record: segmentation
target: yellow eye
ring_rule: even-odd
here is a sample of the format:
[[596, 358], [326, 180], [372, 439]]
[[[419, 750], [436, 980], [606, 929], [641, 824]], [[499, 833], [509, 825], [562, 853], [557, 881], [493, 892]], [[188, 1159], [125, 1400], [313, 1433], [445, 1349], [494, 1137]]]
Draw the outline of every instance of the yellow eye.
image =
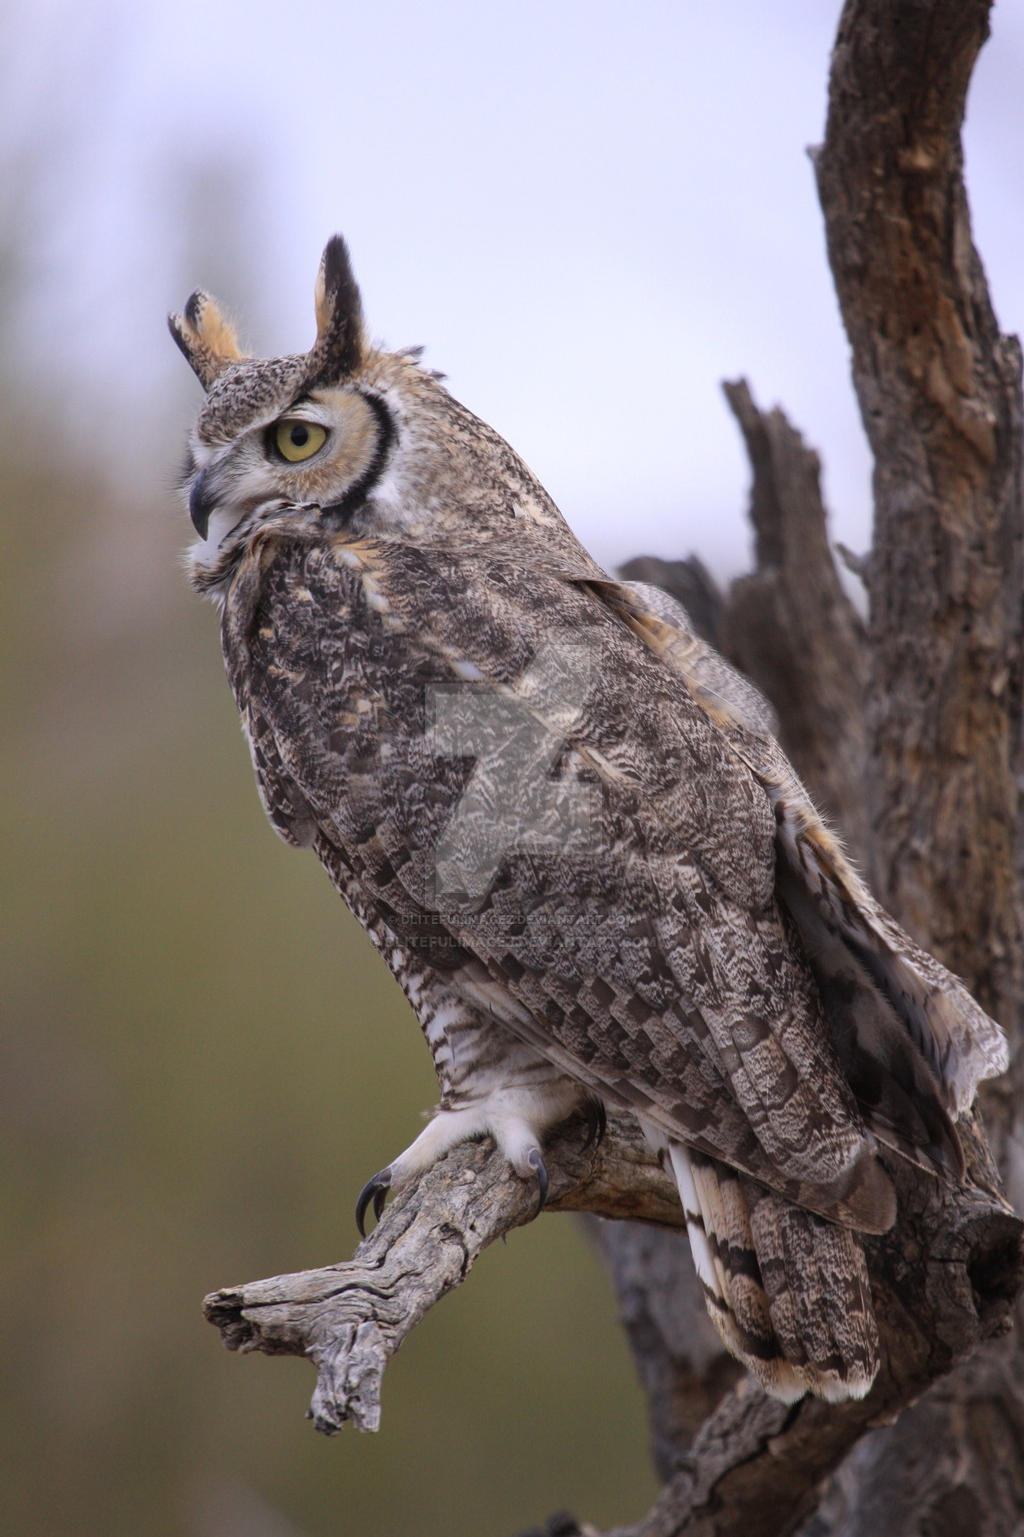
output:
[[327, 437], [326, 429], [315, 423], [299, 419], [284, 419], [276, 424], [274, 431], [274, 443], [277, 450], [285, 460], [291, 463], [301, 462], [309, 458], [321, 448]]

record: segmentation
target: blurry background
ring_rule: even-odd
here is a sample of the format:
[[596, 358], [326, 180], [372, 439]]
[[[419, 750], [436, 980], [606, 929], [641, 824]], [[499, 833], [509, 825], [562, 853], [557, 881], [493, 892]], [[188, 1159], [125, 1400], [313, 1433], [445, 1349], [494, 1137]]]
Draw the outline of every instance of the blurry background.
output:
[[[746, 468], [717, 381], [744, 371], [763, 405], [779, 399], [822, 454], [836, 534], [857, 549], [868, 542], [869, 472], [827, 268], [807, 147], [823, 134], [827, 63], [839, 5], [825, 0], [706, 5], [558, 0], [513, 5], [309, 2], [288, 15], [277, 3], [7, 0], [0, 100], [0, 384], [7, 426], [0, 442], [0, 609], [4, 690], [2, 1107], [5, 1137], [0, 1522], [10, 1537], [46, 1532], [244, 1537], [499, 1537], [566, 1505], [604, 1525], [636, 1516], [652, 1494], [642, 1409], [604, 1275], [572, 1221], [549, 1216], [485, 1256], [471, 1280], [417, 1330], [387, 1373], [381, 1434], [320, 1440], [301, 1417], [314, 1380], [306, 1362], [229, 1357], [199, 1313], [201, 1295], [217, 1286], [348, 1257], [355, 1240], [351, 1206], [363, 1180], [410, 1140], [435, 1092], [427, 1055], [406, 1007], [314, 864], [278, 843], [265, 823], [219, 658], [215, 614], [186, 591], [179, 560], [190, 530], [170, 488], [198, 388], [167, 336], [162, 317], [200, 283], [228, 304], [255, 352], [300, 351], [312, 340], [312, 282], [324, 239], [338, 228], [348, 236], [372, 333], [394, 345], [422, 342], [458, 396], [502, 431], [530, 462], [600, 560], [700, 552], [722, 579], [743, 568]], [[1004, 329], [1021, 327], [1024, 14], [1004, 4], [973, 83], [966, 148], [975, 227]]]

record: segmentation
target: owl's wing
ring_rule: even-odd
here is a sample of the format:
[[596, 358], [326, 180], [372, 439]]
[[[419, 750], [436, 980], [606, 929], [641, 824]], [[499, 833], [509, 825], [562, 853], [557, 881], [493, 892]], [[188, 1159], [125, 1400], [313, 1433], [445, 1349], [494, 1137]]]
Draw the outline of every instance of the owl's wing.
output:
[[[775, 817], [764, 784], [680, 677], [593, 591], [542, 571], [520, 572], [508, 553], [426, 551], [391, 540], [310, 543], [268, 535], [249, 550], [224, 607], [225, 646], [250, 702], [270, 726], [282, 770], [384, 914], [405, 934], [441, 924], [467, 960], [454, 979], [462, 990], [563, 1069], [601, 1095], [639, 1111], [670, 1135], [761, 1180], [789, 1199], [859, 1228], [882, 1231], [892, 1219], [892, 1195], [824, 1022], [814, 981], [775, 893]], [[951, 1158], [926, 1113], [921, 1140], [939, 1162]]]
[[591, 584], [645, 645], [679, 676], [728, 743], [764, 787], [777, 817], [780, 891], [813, 960], [820, 986], [840, 995], [854, 986], [866, 999], [873, 991], [887, 1007], [864, 1008], [851, 1021], [856, 1051], [866, 1057], [860, 1077], [872, 1078], [882, 1068], [890, 1082], [906, 1075], [900, 1064], [908, 1038], [939, 1086], [946, 1109], [956, 1113], [970, 1106], [980, 1081], [1001, 1074], [1008, 1065], [1007, 1043], [1000, 1027], [986, 1015], [959, 980], [911, 939], [878, 903], [846, 857], [838, 838], [829, 830], [775, 738], [773, 724], [756, 689], [694, 632], [682, 607], [656, 589], [602, 580]]

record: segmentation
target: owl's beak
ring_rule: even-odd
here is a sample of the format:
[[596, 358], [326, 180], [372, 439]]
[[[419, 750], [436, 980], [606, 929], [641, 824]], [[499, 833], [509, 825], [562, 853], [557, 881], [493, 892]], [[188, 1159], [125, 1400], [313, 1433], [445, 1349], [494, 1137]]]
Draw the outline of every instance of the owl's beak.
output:
[[201, 539], [206, 540], [210, 516], [216, 504], [208, 478], [208, 471], [204, 470], [197, 476], [192, 485], [189, 496], [189, 511], [192, 522]]

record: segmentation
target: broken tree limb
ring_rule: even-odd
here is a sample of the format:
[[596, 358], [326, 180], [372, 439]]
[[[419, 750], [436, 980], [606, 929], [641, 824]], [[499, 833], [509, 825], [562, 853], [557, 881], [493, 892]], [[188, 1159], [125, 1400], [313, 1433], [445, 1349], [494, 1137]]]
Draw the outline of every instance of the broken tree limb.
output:
[[[479, 1254], [498, 1237], [535, 1218], [537, 1187], [520, 1179], [489, 1142], [461, 1146], [387, 1206], [378, 1227], [360, 1244], [352, 1261], [221, 1289], [204, 1299], [204, 1311], [231, 1350], [308, 1356], [317, 1367], [318, 1380], [310, 1412], [317, 1429], [331, 1435], [348, 1422], [363, 1431], [377, 1430], [380, 1420], [380, 1385], [386, 1363], [430, 1307], [465, 1279]], [[574, 1120], [556, 1134], [547, 1151], [550, 1210], [588, 1210], [606, 1217], [627, 1217], [681, 1228], [682, 1214], [674, 1182], [664, 1173], [630, 1117], [615, 1116], [599, 1147], [584, 1148], [585, 1129]]]
[[764, 412], [756, 406], [746, 380], [723, 383], [724, 394], [741, 430], [753, 472], [749, 514], [755, 533], [755, 570], [732, 583], [727, 596], [722, 624], [724, 647], [730, 658], [765, 691], [779, 714], [782, 743], [828, 818], [838, 825], [853, 856], [863, 862], [870, 846], [867, 808], [863, 791], [867, 748], [865, 722], [868, 657], [863, 623], [841, 584], [828, 538], [826, 513], [820, 488], [820, 460], [779, 408]]

